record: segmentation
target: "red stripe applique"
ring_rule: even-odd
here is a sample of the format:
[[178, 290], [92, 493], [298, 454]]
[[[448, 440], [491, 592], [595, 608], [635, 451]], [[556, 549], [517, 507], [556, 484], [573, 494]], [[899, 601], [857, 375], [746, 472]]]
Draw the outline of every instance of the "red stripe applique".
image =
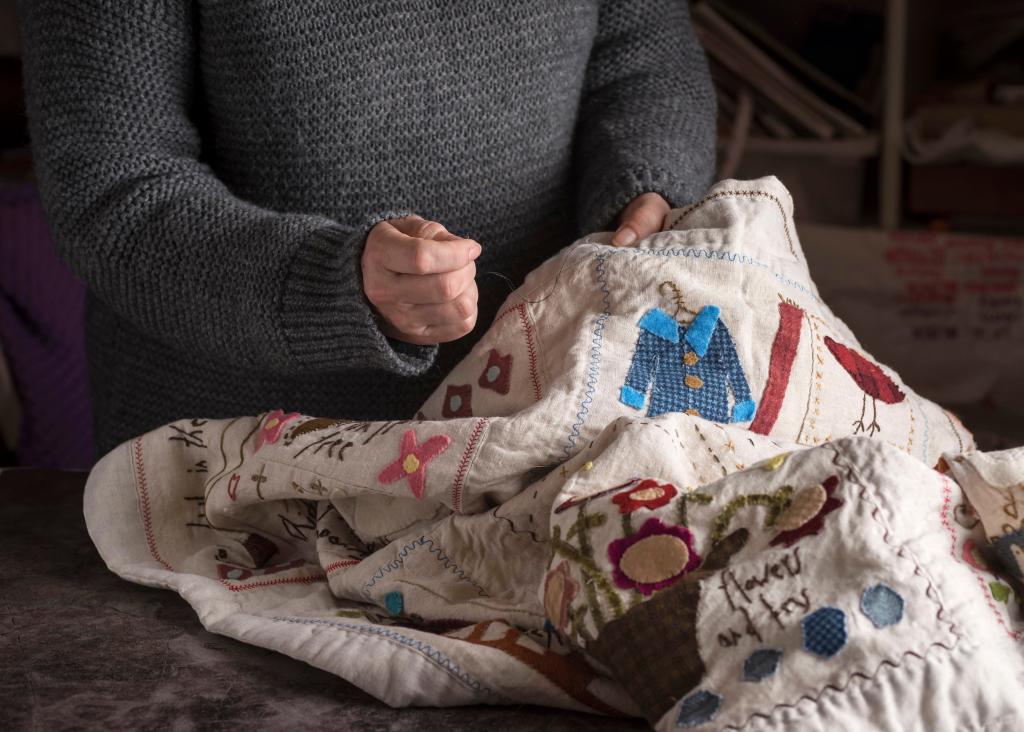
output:
[[775, 425], [787, 390], [792, 368], [800, 341], [803, 309], [783, 300], [779, 305], [780, 324], [773, 341], [770, 359], [768, 379], [755, 418], [750, 427], [751, 432], [767, 435]]

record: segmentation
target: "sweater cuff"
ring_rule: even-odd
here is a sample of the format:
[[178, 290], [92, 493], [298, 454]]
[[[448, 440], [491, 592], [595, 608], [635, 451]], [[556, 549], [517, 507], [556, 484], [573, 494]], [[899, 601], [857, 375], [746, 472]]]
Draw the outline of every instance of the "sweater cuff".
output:
[[366, 237], [373, 226], [382, 221], [407, 216], [409, 212], [384, 212], [368, 219], [359, 228], [330, 227], [313, 232], [296, 252], [286, 277], [281, 303], [281, 323], [291, 362], [308, 371], [328, 371], [351, 368], [378, 369], [404, 376], [422, 375], [433, 363], [439, 347], [410, 344], [390, 339], [380, 330], [375, 312], [363, 294], [361, 260]]
[[615, 229], [615, 220], [625, 207], [637, 197], [645, 193], [656, 193], [665, 198], [671, 208], [681, 208], [697, 200], [704, 192], [701, 181], [699, 186], [693, 181], [682, 180], [667, 170], [648, 166], [639, 166], [631, 169], [589, 192], [583, 194], [580, 199], [579, 224], [583, 235], [599, 231], [607, 231]]

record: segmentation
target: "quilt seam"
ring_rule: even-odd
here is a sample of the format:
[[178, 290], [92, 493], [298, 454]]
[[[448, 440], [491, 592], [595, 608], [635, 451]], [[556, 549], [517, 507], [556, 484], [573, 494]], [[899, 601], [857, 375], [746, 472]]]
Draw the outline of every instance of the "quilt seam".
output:
[[489, 418], [483, 417], [478, 420], [474, 426], [467, 441], [466, 447], [460, 459], [451, 488], [452, 510], [457, 513], [462, 514], [462, 490], [466, 476], [475, 460], [481, 436], [489, 422]]
[[883, 530], [882, 539], [896, 554], [900, 558], [912, 562], [914, 566], [914, 574], [923, 578], [927, 585], [925, 594], [938, 606], [936, 617], [947, 626], [948, 630], [954, 637], [952, 644], [942, 641], [937, 641], [928, 645], [921, 654], [913, 650], [904, 651], [894, 660], [887, 658], [882, 660], [870, 675], [860, 671], [853, 671], [841, 685], [831, 683], [824, 686], [813, 695], [803, 694], [793, 702], [778, 704], [766, 712], [754, 712], [744, 721], [738, 725], [729, 725], [724, 729], [739, 730], [749, 727], [755, 718], [761, 717], [767, 721], [780, 709], [795, 709], [801, 703], [808, 700], [817, 705], [826, 692], [831, 691], [842, 694], [847, 691], [857, 677], [869, 682], [877, 678], [884, 668], [889, 667], [895, 669], [900, 668], [906, 659], [911, 656], [923, 661], [934, 648], [938, 647], [950, 652], [956, 648], [961, 638], [955, 623], [944, 617], [946, 610], [930, 577], [922, 568], [916, 556], [903, 546], [896, 547], [890, 539], [890, 529], [881, 514], [877, 503], [868, 498], [868, 488], [853, 466], [849, 463], [841, 464], [839, 451], [832, 446], [833, 454], [832, 463], [860, 488], [858, 496], [861, 500], [871, 506], [870, 516]]
[[301, 625], [324, 626], [351, 633], [380, 636], [397, 643], [402, 647], [412, 649], [444, 670], [451, 676], [471, 690], [503, 698], [503, 695], [487, 687], [467, 672], [462, 670], [454, 660], [424, 641], [382, 627], [349, 625], [320, 619], [308, 618], [293, 618], [277, 616], [268, 619], [273, 621]]

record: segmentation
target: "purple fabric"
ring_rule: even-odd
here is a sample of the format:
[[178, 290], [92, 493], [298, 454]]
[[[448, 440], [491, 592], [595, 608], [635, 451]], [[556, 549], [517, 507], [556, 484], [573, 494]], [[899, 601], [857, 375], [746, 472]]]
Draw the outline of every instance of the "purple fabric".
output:
[[0, 190], [0, 341], [23, 412], [19, 439], [15, 454], [18, 465], [60, 468], [86, 468], [92, 464], [91, 412], [84, 344], [84, 287], [59, 258], [47, 226], [36, 189], [31, 184]]

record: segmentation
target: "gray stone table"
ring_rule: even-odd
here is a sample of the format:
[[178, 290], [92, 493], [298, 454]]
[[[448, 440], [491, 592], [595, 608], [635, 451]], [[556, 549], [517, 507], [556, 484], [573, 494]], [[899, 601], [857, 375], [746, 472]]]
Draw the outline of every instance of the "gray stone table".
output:
[[466, 730], [508, 731], [645, 729], [644, 723], [526, 706], [392, 709], [334, 676], [284, 656], [204, 631], [190, 607], [177, 594], [130, 584], [109, 573], [87, 536], [80, 506], [85, 474], [35, 470], [8, 470], [0, 473], [0, 712], [0, 730], [140, 729], [179, 730], [205, 729]]

